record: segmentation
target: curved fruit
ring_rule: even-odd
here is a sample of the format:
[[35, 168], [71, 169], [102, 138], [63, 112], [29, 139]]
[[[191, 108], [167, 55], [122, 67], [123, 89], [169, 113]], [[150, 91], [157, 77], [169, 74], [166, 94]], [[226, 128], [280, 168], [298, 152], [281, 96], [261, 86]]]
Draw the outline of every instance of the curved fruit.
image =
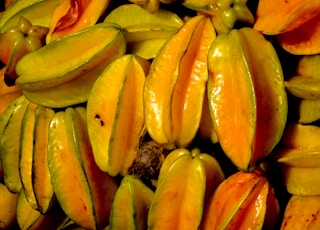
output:
[[60, 111], [56, 113], [50, 123], [48, 142], [48, 161], [52, 184], [58, 201], [65, 213], [75, 222], [84, 228], [93, 229], [100, 229], [108, 225], [108, 219], [114, 194], [118, 186], [115, 179], [108, 174], [99, 169], [94, 160], [92, 151], [88, 136], [86, 124], [86, 112], [85, 108], [75, 108], [69, 107], [64, 111]]
[[130, 229], [143, 230], [147, 229], [147, 217], [150, 204], [154, 194], [154, 192], [143, 183], [140, 179], [133, 175], [126, 175], [121, 181], [121, 183], [115, 195], [111, 210], [109, 225], [110, 230], [115, 229]]
[[137, 55], [146, 59], [154, 58], [162, 46], [170, 36], [176, 32], [185, 22], [176, 14], [170, 11], [161, 8], [156, 12], [152, 14], [136, 4], [123, 4], [113, 10], [105, 17], [104, 22], [111, 22], [120, 25], [124, 32], [126, 39], [129, 53]]
[[[161, 177], [159, 177], [154, 196], [151, 202], [148, 217], [148, 229], [199, 229], [204, 207], [209, 197], [217, 187], [224, 179], [224, 175], [217, 161], [210, 154], [202, 153], [196, 149], [186, 153], [186, 149], [177, 149], [167, 155], [174, 154], [175, 159], [167, 170], [163, 171]], [[167, 165], [165, 160], [163, 165]], [[182, 152], [180, 156], [179, 155], [180, 150]]]
[[149, 62], [134, 55], [125, 55], [111, 63], [100, 76], [94, 85], [89, 97], [87, 105], [88, 121], [88, 130], [95, 160], [99, 167], [113, 176], [119, 174], [123, 175], [127, 174], [129, 169], [134, 161], [139, 144], [140, 136], [144, 126], [143, 105], [143, 89], [145, 78], [149, 68]]
[[207, 64], [207, 53], [210, 46], [216, 35], [210, 19], [203, 16], [195, 16], [185, 23], [176, 34], [173, 35], [163, 46], [153, 61], [145, 83], [144, 92], [144, 99], [145, 119], [147, 130], [150, 135], [156, 142], [170, 146], [177, 144], [179, 146], [186, 146], [191, 143], [198, 130], [201, 118], [202, 106], [208, 77]]
[[120, 26], [125, 29], [135, 26], [141, 26], [143, 27], [150, 26], [151, 28], [156, 27], [170, 28], [171, 27], [177, 28], [181, 27], [184, 23], [182, 19], [176, 14], [168, 10], [163, 9], [159, 9], [156, 13], [152, 14], [148, 12], [139, 6], [135, 4], [123, 4], [113, 10], [105, 17], [104, 21], [118, 24]]
[[[209, 73], [208, 88], [209, 102], [212, 119], [222, 148], [226, 154], [237, 167], [243, 170], [251, 170], [259, 160], [267, 156], [279, 141], [282, 135], [286, 123], [288, 110], [287, 97], [284, 85], [284, 79], [281, 65], [276, 52], [271, 43], [255, 30], [250, 28], [243, 28], [238, 30], [233, 30], [228, 34], [218, 36], [213, 42], [209, 52], [208, 60]], [[259, 51], [255, 48], [259, 46]]]
[[275, 152], [273, 156], [276, 161], [283, 182], [287, 190], [290, 194], [299, 195], [320, 195], [320, 186], [318, 185], [320, 169], [320, 150], [319, 146], [312, 148], [282, 148]]
[[33, 155], [34, 133], [35, 114], [38, 106], [30, 102], [21, 121], [21, 130], [20, 134], [21, 138], [19, 143], [20, 147], [19, 168], [20, 177], [25, 196], [30, 206], [35, 209], [38, 209], [38, 205], [35, 196], [32, 179], [33, 181], [32, 167]]
[[50, 210], [56, 200], [51, 181], [51, 178], [48, 166], [48, 138], [49, 124], [55, 113], [53, 110], [30, 103], [22, 120], [21, 129], [21, 136], [20, 147], [21, 151], [20, 155], [19, 164], [20, 177], [26, 198], [30, 206], [43, 214], [47, 214]]
[[282, 1], [278, 1], [260, 0], [258, 4], [256, 13], [254, 26], [253, 28], [265, 34], [272, 35], [281, 33], [292, 30], [300, 26], [300, 25], [313, 18], [319, 13], [317, 9], [318, 9], [320, 5], [320, 1], [309, 1], [307, 2], [302, 0]]
[[287, 92], [295, 97], [303, 99], [308, 99], [315, 100], [320, 99], [320, 88], [319, 86], [320, 78], [316, 77], [295, 76], [291, 77], [285, 81], [285, 85]]
[[[320, 39], [320, 31], [319, 27], [320, 23], [320, 13], [317, 12], [317, 15], [306, 22], [302, 24], [298, 27], [292, 30], [277, 35], [277, 40], [281, 47], [288, 52], [295, 55], [312, 55], [319, 54], [320, 50], [319, 37]], [[315, 9], [319, 8], [318, 5]], [[301, 16], [305, 18], [305, 15]], [[320, 3], [317, 4], [320, 5]], [[315, 1], [318, 2], [320, 1]]]
[[278, 223], [280, 215], [279, 205], [273, 189], [267, 179], [259, 169], [257, 169], [251, 172], [245, 172], [239, 171], [229, 177], [220, 184], [212, 196], [208, 206], [209, 206], [204, 215], [202, 226], [202, 229], [236, 229], [268, 229], [272, 230]]
[[320, 223], [319, 213], [320, 205], [320, 196], [305, 196], [293, 195], [289, 200], [284, 211], [284, 215], [280, 229], [282, 230], [303, 229], [316, 230]]
[[95, 0], [87, 1], [65, 0], [61, 0], [56, 8], [55, 8], [51, 18], [49, 27], [49, 31], [46, 38], [47, 43], [60, 38], [77, 32], [84, 29], [92, 26], [96, 24], [101, 15], [104, 13], [110, 2], [110, 0]]
[[4, 176], [4, 182], [10, 192], [19, 192], [22, 186], [21, 183], [19, 169], [20, 145], [21, 135], [20, 137], [22, 120], [26, 110], [30, 102], [21, 95], [21, 101], [17, 99], [19, 103], [13, 102], [14, 108], [12, 112], [10, 107], [8, 114], [10, 119], [4, 119], [5, 125], [2, 131], [0, 142], [0, 148], [1, 160], [3, 168]]
[[[123, 34], [118, 26], [114, 24], [104, 23], [100, 23], [79, 32], [52, 42], [38, 50], [24, 56], [17, 64], [16, 69], [18, 76], [16, 83], [22, 90], [25, 96], [31, 101], [37, 104], [47, 107], [64, 107], [80, 103], [87, 101], [89, 95], [92, 87], [101, 72], [114, 60], [121, 56], [125, 53], [125, 40]], [[55, 66], [54, 70], [51, 66]]]
[[42, 229], [52, 230], [59, 229], [68, 218], [59, 205], [55, 206], [50, 213], [44, 215], [30, 206], [26, 198], [23, 190], [21, 190], [18, 195], [18, 199], [16, 216], [19, 228], [22, 229], [27, 229], [31, 230]]
[[40, 106], [39, 105], [35, 112], [35, 116], [34, 131], [33, 135], [34, 143], [32, 157], [32, 183], [33, 189], [37, 203], [39, 213], [45, 214], [49, 212], [56, 201], [55, 195], [51, 181], [51, 177], [48, 166], [48, 141], [49, 125], [55, 113], [55, 111], [51, 109]]

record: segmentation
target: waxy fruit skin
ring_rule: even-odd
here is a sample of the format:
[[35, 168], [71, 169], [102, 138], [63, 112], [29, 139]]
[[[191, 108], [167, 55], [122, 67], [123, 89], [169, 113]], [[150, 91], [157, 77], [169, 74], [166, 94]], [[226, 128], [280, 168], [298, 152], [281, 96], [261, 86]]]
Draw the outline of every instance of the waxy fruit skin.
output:
[[214, 229], [218, 230], [223, 229], [233, 230], [240, 229], [267, 229], [271, 230], [277, 226], [280, 216], [280, 211], [278, 202], [273, 189], [271, 185], [261, 169], [257, 168], [251, 172], [247, 172], [239, 171], [227, 178], [217, 187], [216, 191], [212, 194], [211, 199], [207, 205], [206, 211], [203, 218], [201, 228], [205, 230]]

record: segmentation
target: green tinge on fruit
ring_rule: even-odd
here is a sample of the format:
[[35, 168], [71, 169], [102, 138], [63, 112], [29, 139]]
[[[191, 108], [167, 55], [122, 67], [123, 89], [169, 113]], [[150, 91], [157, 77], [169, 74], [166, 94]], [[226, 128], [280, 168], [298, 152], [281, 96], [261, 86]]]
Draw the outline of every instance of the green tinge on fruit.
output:
[[2, 16], [0, 18], [0, 28], [12, 17], [18, 13], [20, 11], [26, 8], [32, 6], [30, 5], [36, 4], [45, 0], [19, 0], [21, 1], [16, 1], [12, 2], [8, 8], [4, 11]]
[[[14, 12], [9, 12], [3, 15], [9, 14], [2, 19], [0, 19], [0, 32], [4, 32], [5, 31], [12, 26], [16, 25], [19, 20], [20, 16], [24, 16], [26, 18], [34, 25], [38, 25], [46, 27], [49, 27], [50, 21], [55, 8], [59, 4], [60, 0], [39, 0], [37, 1], [33, 0], [34, 3], [29, 5], [24, 6], [21, 10], [19, 10], [16, 12], [12, 10]], [[22, 1], [16, 1], [19, 2], [24, 2]]]
[[320, 78], [318, 77], [313, 77], [297, 76], [293, 76], [285, 81], [286, 90], [287, 90], [289, 94], [293, 95], [295, 97], [303, 99], [308, 99], [315, 100], [320, 99]]
[[21, 131], [20, 150], [19, 167], [20, 177], [23, 189], [27, 200], [30, 206], [35, 209], [38, 209], [38, 205], [36, 199], [34, 191], [33, 182], [32, 164], [33, 160], [33, 151], [35, 139], [34, 140], [35, 117], [36, 110], [38, 106], [30, 102], [23, 117], [21, 124]]
[[107, 67], [99, 77], [92, 88], [87, 104], [88, 128], [89, 135], [94, 154], [95, 160], [102, 171], [108, 172], [110, 175], [115, 176], [119, 174], [126, 175], [134, 160], [139, 144], [141, 132], [144, 126], [143, 103], [142, 97], [145, 77], [151, 63], [135, 55], [127, 54], [116, 60]]
[[182, 4], [188, 8], [196, 11], [205, 13], [212, 16], [212, 21], [216, 30], [218, 34], [229, 33], [234, 27], [236, 22], [243, 22], [249, 24], [254, 24], [254, 17], [252, 13], [246, 5], [247, 1], [225, 0], [207, 0], [203, 1], [191, 0], [183, 0]]
[[297, 167], [284, 164], [282, 164], [280, 169], [281, 176], [284, 184], [285, 184], [287, 190], [290, 194], [299, 195], [309, 196], [314, 195], [320, 195], [319, 174], [320, 176], [320, 167]]
[[141, 7], [135, 4], [125, 4], [118, 7], [109, 13], [106, 17], [104, 21], [109, 22], [116, 23], [125, 29], [132, 26], [140, 26], [153, 28], [154, 27], [173, 27], [180, 28], [184, 23], [182, 19], [176, 14], [170, 11], [163, 9], [159, 9], [156, 13], [152, 14], [147, 11]]
[[298, 114], [299, 118], [298, 122], [301, 124], [309, 124], [314, 122], [320, 120], [320, 99], [316, 100], [313, 100], [303, 99], [299, 102], [298, 109]]
[[26, 96], [29, 100], [42, 106], [59, 108], [84, 102], [86, 101], [90, 92], [91, 88], [101, 72], [114, 60], [118, 58], [124, 54], [126, 50], [126, 44], [124, 36], [120, 29], [117, 25], [109, 23], [101, 23], [79, 32], [54, 41], [43, 47], [23, 57], [18, 63], [16, 69], [18, 76], [16, 83], [23, 91]]
[[110, 217], [110, 229], [131, 229], [142, 230], [147, 229], [147, 217], [150, 204], [154, 194], [154, 192], [148, 187], [137, 177], [133, 175], [126, 175], [121, 181], [119, 188], [116, 193], [112, 206]]
[[19, 168], [20, 148], [20, 144], [19, 146], [21, 135], [21, 126], [23, 117], [26, 110], [30, 102], [27, 100], [23, 100], [22, 102], [16, 105], [12, 114], [11, 115], [9, 120], [2, 133], [0, 145], [0, 152], [4, 175], [4, 181], [9, 191], [14, 192], [19, 192], [22, 186], [20, 176]]
[[51, 178], [48, 166], [48, 138], [49, 124], [55, 113], [53, 109], [46, 108], [38, 105], [35, 115], [34, 139], [35, 141], [33, 149], [32, 174], [32, 180], [35, 196], [38, 206], [38, 210], [43, 214], [49, 213], [56, 202], [55, 196], [51, 182]]

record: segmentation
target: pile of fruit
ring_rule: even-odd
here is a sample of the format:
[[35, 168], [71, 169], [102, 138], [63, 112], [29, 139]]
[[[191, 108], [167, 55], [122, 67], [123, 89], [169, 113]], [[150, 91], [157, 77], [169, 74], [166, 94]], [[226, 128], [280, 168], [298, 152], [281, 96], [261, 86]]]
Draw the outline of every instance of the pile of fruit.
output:
[[1, 2], [0, 21], [0, 56], [1, 68], [0, 95], [0, 229], [58, 229], [62, 230], [83, 229], [98, 230], [165, 229], [169, 230], [250, 229], [316, 229], [320, 224], [320, 22], [320, 1], [186, 0], [7, 0]]

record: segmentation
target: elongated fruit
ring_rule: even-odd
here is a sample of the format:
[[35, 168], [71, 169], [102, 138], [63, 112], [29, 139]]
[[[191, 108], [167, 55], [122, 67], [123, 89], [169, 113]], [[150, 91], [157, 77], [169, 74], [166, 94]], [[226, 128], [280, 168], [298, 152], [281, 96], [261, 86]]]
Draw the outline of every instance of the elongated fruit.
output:
[[143, 89], [146, 75], [149, 69], [149, 62], [134, 55], [126, 55], [113, 62], [100, 76], [94, 85], [88, 100], [87, 108], [88, 118], [88, 129], [91, 145], [92, 143], [93, 152], [97, 165], [103, 170], [114, 176], [119, 174], [123, 175], [127, 174], [129, 169], [134, 161], [139, 144], [140, 136], [144, 126], [143, 101]]
[[146, 126], [149, 133], [152, 138], [159, 143], [168, 145], [169, 146], [176, 145], [184, 147], [191, 143], [199, 127], [201, 117], [203, 100], [208, 79], [207, 60], [207, 53], [212, 42], [216, 35], [210, 19], [202, 16], [197, 16], [192, 18], [183, 25], [178, 32], [173, 35], [164, 45], [153, 61], [144, 87], [144, 109]]
[[36, 51], [24, 56], [17, 64], [16, 69], [18, 76], [16, 83], [22, 90], [25, 96], [31, 101], [37, 104], [47, 107], [64, 107], [84, 102], [86, 102], [90, 93], [92, 86], [99, 75], [111, 62], [124, 54], [125, 50], [125, 40], [120, 28], [116, 24], [104, 23], [100, 23], [79, 32], [52, 42]]
[[[281, 137], [286, 124], [288, 108], [282, 68], [276, 52], [271, 43], [267, 40], [258, 32], [250, 28], [243, 28], [238, 30], [234, 29], [229, 34], [223, 35], [219, 35], [213, 42], [209, 52], [209, 64], [208, 97], [212, 120], [222, 148], [226, 154], [237, 167], [243, 170], [250, 170], [255, 167], [257, 161], [267, 156], [279, 141]], [[255, 48], [259, 46], [259, 51]]]

